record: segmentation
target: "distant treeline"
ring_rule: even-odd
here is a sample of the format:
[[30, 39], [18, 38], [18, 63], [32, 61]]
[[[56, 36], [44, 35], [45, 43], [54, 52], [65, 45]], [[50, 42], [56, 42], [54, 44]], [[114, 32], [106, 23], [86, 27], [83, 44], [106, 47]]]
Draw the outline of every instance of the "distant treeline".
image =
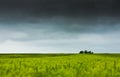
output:
[[82, 50], [78, 53], [81, 54], [93, 54], [95, 52], [84, 50]]
[[4, 58], [2, 59], [7, 58], [33, 58], [46, 57], [53, 57], [60, 56], [64, 56], [75, 55], [73, 54], [66, 54], [62, 53], [64, 54], [60, 53], [51, 54], [53, 53], [49, 54], [45, 53], [47, 54], [43, 54], [37, 53], [39, 54], [31, 53], [32, 54], [29, 53], [27, 54], [0, 54], [0, 58]]

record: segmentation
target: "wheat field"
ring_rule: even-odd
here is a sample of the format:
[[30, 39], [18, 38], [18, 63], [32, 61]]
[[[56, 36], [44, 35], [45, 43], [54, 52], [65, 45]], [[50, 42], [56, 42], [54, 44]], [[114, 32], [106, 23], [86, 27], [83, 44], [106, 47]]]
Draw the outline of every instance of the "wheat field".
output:
[[60, 55], [43, 55], [39, 54], [35, 55], [18, 55], [14, 54], [2, 55], [1, 53], [0, 58], [0, 77], [120, 77], [120, 58], [118, 54], [114, 55], [110, 54], [106, 55], [88, 54], [82, 54]]

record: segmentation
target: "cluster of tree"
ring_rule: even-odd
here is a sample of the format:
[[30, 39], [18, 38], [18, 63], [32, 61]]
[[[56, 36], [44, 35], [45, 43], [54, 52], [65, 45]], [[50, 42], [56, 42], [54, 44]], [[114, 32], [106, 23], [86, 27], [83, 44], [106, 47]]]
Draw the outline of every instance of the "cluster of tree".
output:
[[78, 53], [81, 54], [93, 54], [93, 52], [91, 51], [83, 50], [85, 51], [82, 50]]

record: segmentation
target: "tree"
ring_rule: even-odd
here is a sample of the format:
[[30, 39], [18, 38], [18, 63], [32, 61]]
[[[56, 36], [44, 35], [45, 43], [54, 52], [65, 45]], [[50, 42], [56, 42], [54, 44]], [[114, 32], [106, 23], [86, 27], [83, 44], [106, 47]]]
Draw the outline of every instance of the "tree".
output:
[[88, 53], [86, 49], [84, 52], [86, 55]]
[[89, 51], [87, 52], [90, 54], [93, 52]]
[[82, 54], [85, 52], [83, 51], [78, 52], [81, 54]]
[[78, 53], [81, 54], [93, 54], [93, 52], [91, 51], [83, 50], [85, 51], [82, 50]]

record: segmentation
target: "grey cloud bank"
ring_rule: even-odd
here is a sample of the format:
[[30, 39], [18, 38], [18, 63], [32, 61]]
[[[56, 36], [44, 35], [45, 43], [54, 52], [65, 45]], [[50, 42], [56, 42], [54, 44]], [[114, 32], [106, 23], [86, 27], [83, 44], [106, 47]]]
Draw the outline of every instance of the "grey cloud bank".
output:
[[[40, 24], [18, 24], [22, 26], [13, 26], [13, 25], [8, 28], [10, 26], [5, 27], [5, 25], [2, 27], [1, 25], [0, 32], [0, 52], [3, 53], [76, 53], [80, 51], [78, 50], [85, 49], [92, 50], [96, 52], [116, 52], [116, 53], [119, 52], [119, 46], [120, 42], [119, 39], [120, 37], [119, 32], [120, 34], [119, 26], [105, 26], [108, 28], [106, 28], [103, 26], [90, 26], [92, 27], [84, 26], [79, 26], [76, 28], [67, 29], [63, 26], [61, 29], [55, 25], [55, 28], [53, 24], [53, 26], [47, 25], [44, 27]], [[77, 32], [78, 28], [83, 31], [78, 31]], [[67, 28], [71, 27], [73, 26], [70, 26]], [[105, 29], [110, 29], [108, 30]]]

